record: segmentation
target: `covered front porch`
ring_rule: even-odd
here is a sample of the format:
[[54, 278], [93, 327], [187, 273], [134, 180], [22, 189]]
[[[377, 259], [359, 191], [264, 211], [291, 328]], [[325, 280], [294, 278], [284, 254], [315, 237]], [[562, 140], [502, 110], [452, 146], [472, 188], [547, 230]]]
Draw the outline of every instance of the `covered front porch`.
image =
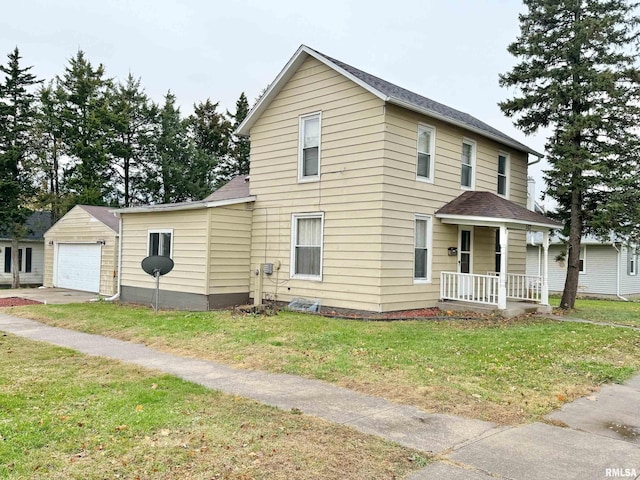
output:
[[[549, 309], [547, 264], [550, 231], [561, 227], [560, 223], [511, 202], [490, 192], [475, 192], [470, 191], [462, 194], [435, 213], [440, 222], [458, 227], [457, 271], [440, 271], [440, 296], [442, 309], [455, 310], [460, 306], [470, 309], [497, 310], [503, 313], [512, 311], [522, 313], [529, 311], [536, 305]], [[543, 236], [542, 249], [544, 267], [539, 276], [527, 275], [523, 259], [522, 265], [509, 272], [509, 264], [518, 262], [509, 262], [510, 249], [525, 252], [526, 244], [526, 234], [530, 231], [541, 231]]]

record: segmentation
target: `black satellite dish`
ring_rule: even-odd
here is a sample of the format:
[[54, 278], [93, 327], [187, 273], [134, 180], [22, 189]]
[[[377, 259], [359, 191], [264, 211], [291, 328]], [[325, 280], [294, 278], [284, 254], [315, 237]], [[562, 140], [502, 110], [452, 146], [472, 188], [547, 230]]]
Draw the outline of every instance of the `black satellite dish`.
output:
[[149, 256], [143, 259], [141, 263], [142, 269], [148, 274], [154, 277], [156, 281], [155, 303], [151, 303], [156, 313], [158, 309], [159, 293], [159, 282], [160, 276], [166, 275], [174, 268], [174, 261], [168, 257], [155, 255], [153, 256]]
[[163, 276], [169, 273], [173, 269], [174, 265], [173, 260], [168, 257], [155, 255], [144, 258], [141, 263], [142, 269], [148, 274], [155, 277], [157, 275]]

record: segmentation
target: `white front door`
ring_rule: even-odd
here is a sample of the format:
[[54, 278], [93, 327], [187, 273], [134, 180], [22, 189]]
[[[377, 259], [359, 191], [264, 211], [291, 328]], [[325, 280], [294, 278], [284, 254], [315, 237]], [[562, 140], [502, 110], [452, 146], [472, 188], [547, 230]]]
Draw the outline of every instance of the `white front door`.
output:
[[[458, 260], [458, 273], [469, 274], [473, 274], [473, 227], [459, 226], [459, 233]], [[472, 296], [473, 288], [473, 280], [471, 277], [459, 276], [459, 295], [464, 298]]]

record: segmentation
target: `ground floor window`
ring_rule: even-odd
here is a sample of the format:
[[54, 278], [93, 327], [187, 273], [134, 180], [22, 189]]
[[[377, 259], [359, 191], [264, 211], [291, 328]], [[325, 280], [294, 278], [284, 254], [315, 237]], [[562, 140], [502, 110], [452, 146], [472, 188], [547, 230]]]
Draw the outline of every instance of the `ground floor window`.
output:
[[164, 256], [170, 258], [172, 257], [172, 235], [173, 231], [169, 229], [164, 230], [150, 230], [148, 240], [148, 256]]
[[414, 222], [414, 280], [419, 281], [431, 281], [430, 254], [432, 240], [431, 221], [431, 217], [422, 215], [415, 215]]
[[637, 275], [638, 266], [637, 263], [638, 259], [636, 250], [634, 247], [628, 246], [627, 249], [627, 271], [628, 275]]
[[[21, 273], [32, 273], [32, 248], [28, 247], [24, 248], [18, 248], [18, 271]], [[12, 247], [5, 247], [4, 252], [4, 273], [12, 273]]]
[[314, 280], [319, 280], [322, 278], [323, 236], [323, 231], [324, 217], [322, 213], [312, 213], [308, 214], [294, 214], [292, 217], [292, 228], [291, 277], [304, 278]]

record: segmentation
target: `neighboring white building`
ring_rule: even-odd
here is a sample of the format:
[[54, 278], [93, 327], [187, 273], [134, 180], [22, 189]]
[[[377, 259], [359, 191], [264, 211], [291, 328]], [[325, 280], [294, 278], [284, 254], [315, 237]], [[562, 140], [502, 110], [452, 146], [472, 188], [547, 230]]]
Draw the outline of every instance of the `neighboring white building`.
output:
[[[27, 234], [24, 238], [19, 241], [18, 251], [20, 278], [20, 282], [22, 286], [40, 285], [43, 283], [44, 261], [44, 246], [43, 233], [51, 226], [51, 217], [49, 212], [34, 212], [27, 220], [26, 224], [28, 229]], [[3, 260], [0, 268], [0, 286], [11, 286], [12, 282], [12, 246], [11, 239], [6, 237], [0, 237], [0, 258]]]
[[[638, 248], [634, 245], [629, 245], [619, 239], [612, 238], [608, 241], [602, 241], [586, 235], [581, 241], [580, 264], [580, 272], [578, 288], [578, 294], [587, 295], [626, 297], [640, 295], [640, 275], [638, 275]], [[550, 240], [550, 244], [548, 256], [548, 272], [549, 292], [563, 292], [567, 269], [566, 265], [567, 249], [566, 241], [558, 236], [553, 236]], [[527, 263], [527, 275], [538, 275], [542, 267], [542, 255], [541, 238], [537, 238], [533, 235], [528, 235]]]

